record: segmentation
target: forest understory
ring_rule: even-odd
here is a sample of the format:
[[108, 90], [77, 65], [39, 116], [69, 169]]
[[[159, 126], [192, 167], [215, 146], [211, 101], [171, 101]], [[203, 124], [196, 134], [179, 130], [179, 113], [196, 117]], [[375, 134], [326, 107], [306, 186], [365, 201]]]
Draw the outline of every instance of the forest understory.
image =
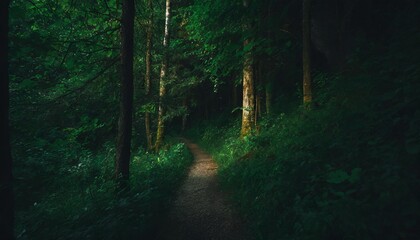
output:
[[[0, 0], [0, 117], [1, 121], [0, 168], [0, 240], [53, 239], [151, 239], [362, 240], [420, 240], [420, 55], [420, 2], [415, 0], [79, 0]], [[183, 141], [180, 136], [187, 138], [198, 145]]]

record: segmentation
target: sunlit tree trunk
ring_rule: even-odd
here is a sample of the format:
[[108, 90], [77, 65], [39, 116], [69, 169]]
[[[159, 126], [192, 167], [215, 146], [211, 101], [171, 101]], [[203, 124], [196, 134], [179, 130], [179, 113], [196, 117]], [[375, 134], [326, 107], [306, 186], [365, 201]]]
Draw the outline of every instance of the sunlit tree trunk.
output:
[[169, 39], [169, 35], [170, 13], [170, 8], [171, 4], [170, 0], [166, 0], [165, 24], [165, 28], [163, 44], [164, 50], [164, 55], [161, 69], [159, 87], [159, 100], [158, 121], [157, 134], [155, 146], [156, 151], [158, 151], [163, 143], [164, 133], [164, 127], [165, 129], [164, 123], [165, 107], [163, 102], [166, 94], [166, 80], [168, 72], [169, 57], [168, 53]]
[[9, 88], [8, 65], [8, 14], [9, 0], [2, 0], [0, 3], [0, 105], [0, 114], [1, 128], [0, 137], [1, 141], [0, 148], [0, 194], [1, 198], [0, 211], [0, 239], [9, 240], [13, 239], [14, 215], [13, 185], [12, 182], [13, 178], [12, 173], [12, 161], [10, 141], [9, 120]]
[[306, 108], [310, 108], [312, 101], [312, 97], [311, 74], [311, 57], [310, 53], [311, 49], [310, 44], [311, 46], [311, 33], [310, 35], [311, 27], [310, 16], [311, 0], [303, 0], [303, 102]]
[[[248, 135], [252, 129], [255, 120], [254, 117], [255, 106], [254, 95], [254, 87], [252, 61], [253, 61], [252, 56], [250, 52], [246, 53], [243, 65], [243, 89], [242, 120], [241, 135], [242, 137]], [[249, 44], [249, 40], [246, 40], [244, 44], [245, 46]]]
[[115, 169], [116, 177], [121, 187], [126, 187], [129, 176], [129, 166], [131, 151], [132, 124], [133, 112], [132, 110], [133, 106], [133, 44], [134, 22], [134, 17], [135, 9], [134, 0], [123, 0], [122, 9], [121, 42], [122, 42], [121, 53], [121, 84], [120, 91], [120, 114], [118, 123], [117, 146], [117, 151]]
[[[253, 59], [252, 55], [251, 50], [244, 53], [243, 72], [243, 92], [242, 117], [241, 134], [242, 138], [250, 133], [255, 123], [254, 114], [255, 109], [254, 92], [254, 86]], [[245, 50], [250, 43], [250, 40], [246, 39], [244, 42], [244, 48]], [[244, 7], [248, 7], [248, 0], [244, 0], [243, 3]], [[246, 24], [244, 30], [246, 31], [250, 28], [249, 24]]]
[[[145, 59], [146, 63], [145, 82], [145, 94], [147, 99], [150, 99], [151, 87], [151, 70], [152, 72], [151, 65], [152, 50], [153, 16], [153, 9], [152, 0], [148, 0], [148, 9], [150, 13], [147, 29], [146, 50], [146, 55]], [[150, 151], [153, 148], [151, 128], [151, 119], [150, 112], [146, 112], [145, 115], [145, 126], [147, 142], [147, 146]]]
[[257, 86], [255, 92], [255, 125], [257, 126], [258, 119], [262, 117], [262, 110], [263, 112], [262, 106], [263, 92], [261, 88], [259, 87], [264, 86], [263, 71], [263, 66], [264, 62], [260, 59], [258, 64], [258, 68], [256, 69], [257, 73], [257, 78], [256, 76], [254, 84]]

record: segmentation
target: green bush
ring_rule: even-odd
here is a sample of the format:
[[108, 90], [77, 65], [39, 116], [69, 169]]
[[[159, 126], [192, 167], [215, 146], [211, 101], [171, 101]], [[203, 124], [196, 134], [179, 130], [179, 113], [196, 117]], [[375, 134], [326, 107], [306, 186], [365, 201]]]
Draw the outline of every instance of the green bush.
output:
[[[420, 183], [418, 178], [420, 135], [417, 129], [420, 117], [418, 108], [413, 107], [419, 103], [419, 95], [401, 95], [402, 89], [408, 86], [419, 86], [413, 78], [407, 78], [402, 85], [400, 79], [391, 79], [384, 70], [381, 75], [326, 76], [322, 74], [315, 79], [329, 85], [323, 87], [316, 100], [320, 104], [311, 111], [298, 110], [294, 112], [263, 120], [260, 124], [261, 129], [260, 133], [241, 140], [238, 136], [240, 128], [239, 120], [229, 125], [210, 122], [196, 128], [201, 129], [192, 133], [215, 158], [220, 165], [219, 175], [224, 187], [233, 193], [233, 198], [253, 229], [257, 239], [415, 239], [419, 234], [417, 226], [420, 219], [420, 208], [418, 191]], [[383, 94], [384, 90], [378, 86], [387, 85], [387, 93]]]
[[[47, 186], [48, 190], [39, 195], [42, 197], [29, 207], [17, 209], [17, 233], [18, 239], [120, 239], [147, 238], [152, 236], [159, 220], [166, 212], [175, 195], [177, 188], [181, 182], [192, 159], [191, 155], [183, 144], [173, 144], [168, 150], [162, 151], [158, 154], [151, 154], [140, 150], [134, 154], [131, 166], [130, 189], [118, 197], [112, 177], [115, 152], [113, 148], [109, 147], [103, 152], [93, 155], [88, 152], [82, 153], [77, 164], [61, 168], [54, 176], [50, 176], [48, 182], [55, 182], [55, 187]], [[18, 191], [22, 186], [18, 185]]]

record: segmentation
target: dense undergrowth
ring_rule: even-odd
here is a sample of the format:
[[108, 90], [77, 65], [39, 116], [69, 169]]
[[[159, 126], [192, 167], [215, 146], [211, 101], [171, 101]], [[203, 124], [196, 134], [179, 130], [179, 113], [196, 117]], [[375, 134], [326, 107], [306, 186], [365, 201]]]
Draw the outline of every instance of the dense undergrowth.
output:
[[399, 45], [398, 49], [391, 46], [385, 56], [366, 60], [355, 59], [358, 69], [336, 75], [317, 74], [316, 84], [323, 87], [317, 89], [317, 105], [310, 112], [300, 109], [286, 113], [277, 112], [259, 123], [259, 132], [244, 139], [239, 139], [240, 119], [224, 117], [197, 125], [190, 132], [191, 136], [199, 141], [203, 147], [211, 153], [219, 164], [219, 175], [223, 186], [232, 192], [234, 201], [247, 219], [258, 239], [415, 239], [419, 236], [420, 204], [419, 158], [420, 148], [420, 98], [417, 93], [420, 86], [417, 78], [419, 71], [415, 66], [415, 58], [408, 59], [410, 48]]
[[[113, 147], [107, 147], [104, 151], [94, 154], [86, 150], [77, 151], [73, 146], [60, 145], [60, 149], [67, 154], [57, 166], [52, 165], [60, 155], [45, 148], [43, 158], [28, 159], [24, 162], [18, 162], [19, 166], [15, 174], [18, 180], [16, 185], [17, 215], [17, 225], [16, 234], [18, 239], [130, 239], [151, 238], [160, 219], [165, 213], [174, 198], [174, 194], [193, 158], [184, 145], [175, 143], [158, 154], [147, 153], [142, 150], [133, 153], [133, 159], [131, 165], [130, 190], [117, 195], [113, 178], [115, 151]], [[38, 172], [30, 172], [36, 169], [36, 165], [46, 166], [50, 165], [50, 169], [40, 168]], [[43, 186], [29, 183], [41, 182]], [[67, 162], [72, 158], [76, 163]], [[30, 193], [38, 193], [34, 197]], [[50, 156], [51, 162], [47, 164]]]

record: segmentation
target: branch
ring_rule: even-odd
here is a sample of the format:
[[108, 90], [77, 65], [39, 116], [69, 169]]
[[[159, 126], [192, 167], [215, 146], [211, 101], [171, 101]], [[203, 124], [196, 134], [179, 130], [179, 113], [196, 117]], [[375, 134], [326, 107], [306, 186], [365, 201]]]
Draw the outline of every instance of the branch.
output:
[[61, 95], [57, 97], [46, 102], [47, 103], [53, 103], [74, 93], [82, 90], [91, 83], [101, 76], [111, 67], [116, 63], [118, 62], [120, 58], [119, 57], [115, 57], [112, 61], [101, 70], [94, 75], [94, 76], [87, 80], [80, 86], [76, 87]]
[[58, 43], [74, 43], [85, 42], [94, 43], [98, 41], [91, 40], [95, 37], [97, 37], [108, 33], [112, 33], [120, 29], [120, 27], [114, 27], [116, 28], [107, 29], [103, 31], [95, 32], [93, 36], [82, 38], [71, 40], [63, 40], [55, 39], [51, 42]]

